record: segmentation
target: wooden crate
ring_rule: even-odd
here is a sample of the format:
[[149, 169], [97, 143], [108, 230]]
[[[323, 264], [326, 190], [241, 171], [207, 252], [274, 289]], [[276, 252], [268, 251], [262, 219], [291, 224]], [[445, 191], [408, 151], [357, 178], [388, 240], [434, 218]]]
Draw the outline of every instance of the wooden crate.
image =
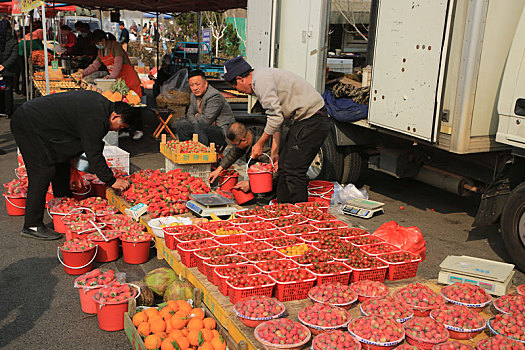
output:
[[[168, 159], [174, 163], [181, 164], [198, 164], [215, 163], [217, 160], [217, 152], [187, 153], [181, 153], [174, 150], [167, 145], [165, 135], [163, 135], [162, 140], [160, 144], [160, 153], [164, 155]], [[215, 143], [210, 143], [210, 149], [215, 149]], [[197, 135], [193, 136], [194, 141], [198, 141]]]

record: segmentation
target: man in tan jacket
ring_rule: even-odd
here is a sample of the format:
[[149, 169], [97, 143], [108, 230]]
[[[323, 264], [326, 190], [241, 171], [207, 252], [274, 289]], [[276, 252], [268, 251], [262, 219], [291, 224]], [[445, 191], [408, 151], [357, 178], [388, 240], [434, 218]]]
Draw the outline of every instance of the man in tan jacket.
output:
[[[274, 68], [258, 68], [254, 69], [239, 55], [224, 64], [224, 79], [230, 83], [237, 91], [248, 94], [255, 94], [264, 109], [267, 116], [267, 121], [263, 134], [253, 146], [251, 154], [251, 158], [257, 158], [261, 155], [264, 144], [273, 136], [271, 156], [278, 169], [277, 199], [279, 203], [294, 203], [307, 201], [308, 197], [307, 186], [308, 180], [306, 174], [309, 167], [329, 132], [331, 126], [331, 122], [326, 113], [322, 96], [306, 81], [300, 77], [285, 70]], [[288, 132], [281, 148], [280, 142], [283, 125], [288, 125]]]

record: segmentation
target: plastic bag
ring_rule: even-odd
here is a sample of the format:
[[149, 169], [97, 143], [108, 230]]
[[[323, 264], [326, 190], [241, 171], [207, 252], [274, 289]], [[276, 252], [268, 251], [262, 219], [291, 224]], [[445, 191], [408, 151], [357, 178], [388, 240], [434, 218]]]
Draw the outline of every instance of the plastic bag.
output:
[[333, 202], [336, 204], [346, 204], [349, 200], [357, 198], [360, 199], [368, 199], [369, 196], [365, 188], [358, 189], [354, 184], [341, 185], [337, 183], [334, 186], [334, 191]]
[[380, 238], [381, 238], [387, 242], [392, 244], [403, 250], [405, 250], [420, 256], [424, 261], [426, 257], [426, 241], [425, 241], [422, 233], [419, 228], [414, 226], [406, 227], [399, 225], [396, 221], [391, 221], [383, 224], [372, 234]]
[[163, 84], [160, 88], [160, 93], [156, 99], [157, 104], [159, 107], [174, 106], [185, 106], [189, 105], [190, 101], [190, 91], [188, 79], [188, 72], [186, 69], [182, 69], [177, 72]]

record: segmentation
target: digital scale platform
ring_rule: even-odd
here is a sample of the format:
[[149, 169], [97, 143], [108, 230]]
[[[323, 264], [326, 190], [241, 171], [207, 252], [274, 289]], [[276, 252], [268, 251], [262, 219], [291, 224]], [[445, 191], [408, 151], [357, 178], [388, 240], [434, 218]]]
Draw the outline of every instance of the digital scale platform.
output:
[[191, 199], [186, 202], [186, 207], [192, 212], [199, 216], [204, 217], [211, 217], [213, 214], [217, 216], [228, 216], [240, 210], [233, 206], [234, 201], [218, 194], [194, 194], [190, 196]]
[[342, 213], [356, 217], [368, 219], [380, 214], [384, 213], [383, 207], [384, 203], [379, 202], [370, 200], [363, 199], [359, 199], [355, 198], [347, 202], [342, 209]]
[[486, 292], [499, 296], [506, 294], [511, 284], [511, 280], [515, 273], [513, 264], [509, 264], [467, 256], [448, 256], [440, 265], [441, 269], [438, 276], [438, 282], [444, 284], [453, 284], [457, 282], [464, 283], [469, 283], [480, 287], [486, 290]]

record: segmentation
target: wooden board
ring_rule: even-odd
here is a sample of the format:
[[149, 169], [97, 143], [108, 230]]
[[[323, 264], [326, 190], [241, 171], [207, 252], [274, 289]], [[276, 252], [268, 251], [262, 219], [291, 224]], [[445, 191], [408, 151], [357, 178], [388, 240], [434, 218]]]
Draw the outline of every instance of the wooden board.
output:
[[[206, 276], [201, 273], [197, 268], [189, 268], [182, 264], [178, 252], [169, 249], [165, 244], [164, 240], [154, 235], [157, 252], [157, 258], [163, 259], [172, 267], [175, 272], [185, 278], [202, 292], [202, 301], [222, 327], [227, 330], [233, 341], [237, 343], [244, 341], [247, 345], [247, 349], [262, 349], [262, 345], [256, 340], [253, 334], [253, 328], [246, 327], [233, 313], [233, 305], [228, 297], [224, 296], [217, 287], [208, 281]], [[386, 281], [385, 284], [390, 288], [392, 293], [410, 283], [418, 282], [439, 293], [442, 286], [437, 284], [437, 280], [428, 280], [418, 277], [399, 281]], [[297, 301], [285, 302], [286, 312], [284, 316], [298, 322], [297, 315], [301, 309], [312, 304], [309, 298]], [[131, 205], [122, 198], [116, 195], [112, 189], [108, 189], [106, 195], [109, 202], [122, 212]], [[490, 330], [486, 330], [470, 340], [462, 340], [461, 342], [473, 346], [490, 335]], [[359, 303], [355, 303], [349, 311], [353, 319], [361, 315]], [[487, 320], [498, 312], [491, 306], [485, 309], [481, 314]], [[147, 224], [150, 217], [146, 215], [141, 217], [140, 221], [151, 231]], [[133, 346], [138, 349], [137, 345], [142, 342], [135, 339]], [[192, 213], [185, 213], [182, 217], [191, 217]], [[310, 349], [310, 342], [303, 349]], [[132, 334], [128, 333], [129, 340], [132, 341]]]

